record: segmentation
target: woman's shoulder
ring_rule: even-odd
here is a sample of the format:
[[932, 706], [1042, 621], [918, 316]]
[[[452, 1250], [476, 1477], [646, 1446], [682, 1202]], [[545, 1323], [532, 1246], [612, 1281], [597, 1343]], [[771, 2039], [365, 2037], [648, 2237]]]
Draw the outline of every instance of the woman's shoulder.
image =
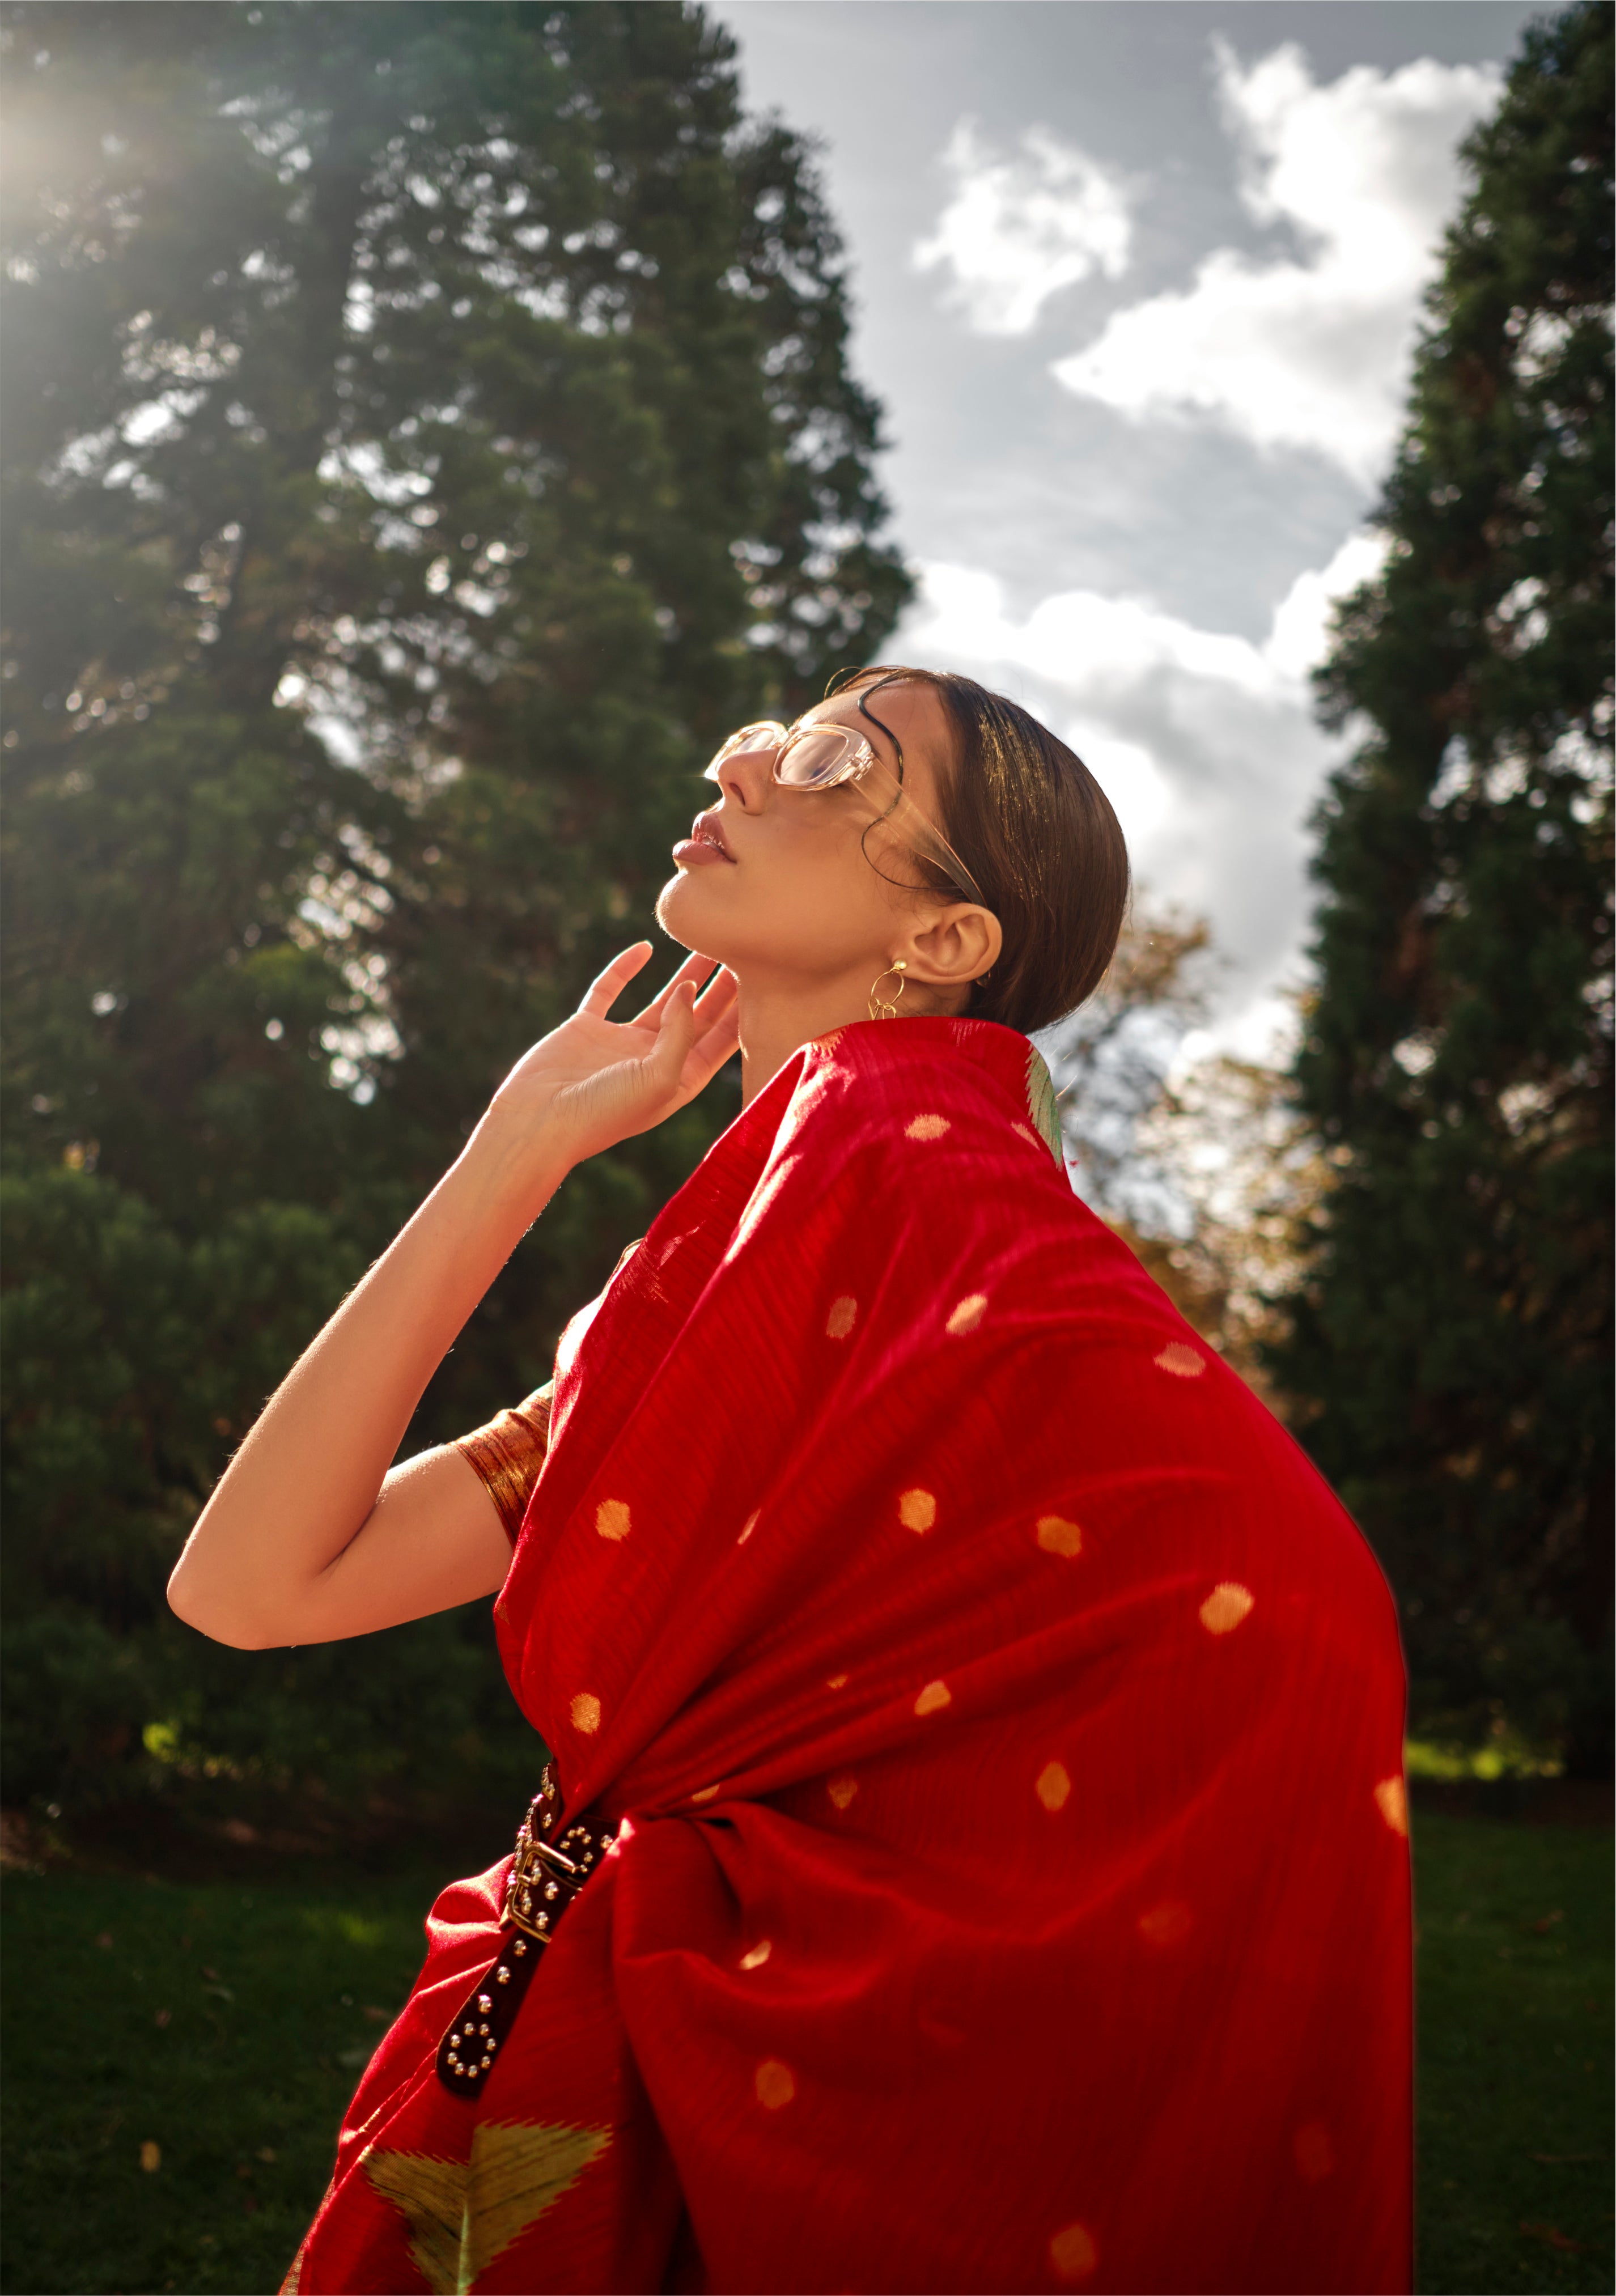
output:
[[783, 1130], [841, 1134], [843, 1153], [860, 1147], [878, 1156], [907, 1155], [917, 1146], [929, 1147], [941, 1164], [987, 1147], [1035, 1154], [1044, 1173], [1056, 1170], [1064, 1181], [1064, 1163], [1054, 1085], [1041, 1054], [1026, 1036], [994, 1022], [927, 1018], [850, 1024], [808, 1045]]

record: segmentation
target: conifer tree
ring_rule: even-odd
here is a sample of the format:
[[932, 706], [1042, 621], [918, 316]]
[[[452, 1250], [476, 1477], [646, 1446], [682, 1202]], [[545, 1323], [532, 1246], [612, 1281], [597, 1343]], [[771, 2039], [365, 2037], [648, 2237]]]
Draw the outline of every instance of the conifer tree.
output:
[[1383, 574], [1345, 603], [1321, 685], [1330, 719], [1362, 732], [1355, 756], [1333, 779], [1320, 816], [1317, 986], [1295, 1070], [1298, 1095], [1335, 1168], [1275, 1373], [1309, 1411], [1300, 1431], [1376, 1543], [1399, 1596], [1419, 1726], [1462, 1739], [1516, 1730], [1563, 1745], [1574, 1769], [1609, 1767], [1612, 1554], [1609, 1374], [1611, 1245], [1612, 9], [1581, 4], [1529, 30], [1497, 111], [1464, 148], [1474, 182], [1449, 238], [1415, 375], [1407, 430], [1378, 516], [1390, 549]]
[[[699, 767], [728, 726], [817, 697], [829, 669], [875, 649], [907, 591], [871, 474], [877, 417], [848, 371], [846, 291], [836, 238], [799, 140], [742, 115], [728, 36], [677, 1], [48, 4], [0, 9], [5, 66], [4, 570], [11, 1678], [26, 1788], [154, 1740], [317, 1772], [343, 1747], [386, 1760], [462, 1733], [489, 1669], [452, 1628], [426, 1628], [328, 1658], [223, 1661], [166, 1619], [160, 1587], [184, 1527], [277, 1375], [449, 1157], [512, 1060], [571, 1006], [607, 955], [647, 929], [670, 845], [701, 801]], [[545, 1377], [555, 1333], [732, 1112], [722, 1086], [672, 1125], [584, 1168], [529, 1242], [427, 1399], [414, 1439], [463, 1428]], [[291, 1693], [324, 1666], [348, 1705]]]

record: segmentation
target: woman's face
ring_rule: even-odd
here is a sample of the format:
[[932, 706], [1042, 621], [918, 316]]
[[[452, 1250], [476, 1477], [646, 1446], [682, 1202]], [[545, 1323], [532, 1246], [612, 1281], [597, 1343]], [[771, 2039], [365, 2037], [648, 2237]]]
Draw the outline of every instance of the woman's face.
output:
[[[717, 797], [678, 851], [677, 872], [658, 898], [657, 919], [672, 939], [726, 965], [748, 985], [798, 983], [803, 989], [871, 980], [898, 955], [905, 955], [915, 983], [931, 978], [944, 1003], [960, 1003], [968, 980], [989, 966], [999, 945], [997, 922], [974, 905], [914, 897], [886, 879], [918, 885], [923, 875], [898, 830], [879, 818], [888, 795], [848, 783], [821, 792], [783, 787], [774, 780], [770, 756], [742, 752], [719, 767]], [[883, 766], [895, 775], [898, 763], [891, 735], [902, 745], [904, 791], [940, 830], [939, 764], [949, 756], [949, 726], [937, 693], [927, 685], [901, 682], [863, 689], [875, 720], [860, 713], [857, 690], [816, 705], [800, 722], [844, 725], [865, 737]]]

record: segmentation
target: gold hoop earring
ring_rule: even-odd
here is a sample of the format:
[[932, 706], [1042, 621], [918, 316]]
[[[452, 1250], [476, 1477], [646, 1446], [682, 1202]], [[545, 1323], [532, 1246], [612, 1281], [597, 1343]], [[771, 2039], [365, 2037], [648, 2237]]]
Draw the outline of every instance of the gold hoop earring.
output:
[[[869, 1017], [873, 1020], [888, 1020], [898, 1017], [898, 999], [901, 998], [905, 986], [906, 961], [899, 960], [885, 968], [872, 985], [868, 1001]], [[878, 994], [881, 980], [894, 973], [898, 976], [898, 988], [890, 1001]]]

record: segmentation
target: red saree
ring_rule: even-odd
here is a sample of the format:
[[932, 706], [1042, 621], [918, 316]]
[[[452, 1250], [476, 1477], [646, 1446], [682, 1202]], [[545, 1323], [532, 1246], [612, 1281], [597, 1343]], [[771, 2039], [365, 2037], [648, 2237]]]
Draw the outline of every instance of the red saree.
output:
[[1402, 2291], [1410, 2276], [1410, 1908], [1401, 1752], [1405, 1684], [1392, 1600], [1363, 1538], [1295, 1445], [1077, 1199], [1048, 1152], [1048, 1082], [1026, 1038], [990, 1023], [915, 1020], [850, 1027], [799, 1053], [723, 1137], [562, 1342], [551, 1446], [496, 1614], [515, 1694], [554, 1754], [568, 1808], [622, 1820], [620, 1839], [560, 1928], [480, 2100], [450, 2095], [433, 2069], [443, 2029], [494, 1950], [504, 1866], [445, 1891], [415, 1992], [363, 2079], [340, 2136], [336, 2177], [287, 2284], [299, 2291], [870, 2290]]

